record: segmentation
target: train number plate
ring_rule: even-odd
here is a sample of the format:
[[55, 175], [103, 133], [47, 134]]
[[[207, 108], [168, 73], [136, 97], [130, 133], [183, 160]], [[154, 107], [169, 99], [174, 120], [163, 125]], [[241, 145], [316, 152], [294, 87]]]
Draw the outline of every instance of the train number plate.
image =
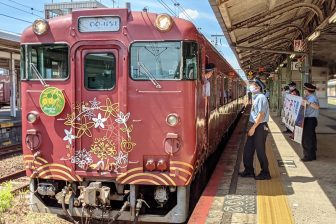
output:
[[78, 28], [80, 32], [114, 32], [119, 31], [120, 27], [120, 19], [119, 17], [111, 16], [101, 16], [99, 17], [80, 17], [78, 21]]

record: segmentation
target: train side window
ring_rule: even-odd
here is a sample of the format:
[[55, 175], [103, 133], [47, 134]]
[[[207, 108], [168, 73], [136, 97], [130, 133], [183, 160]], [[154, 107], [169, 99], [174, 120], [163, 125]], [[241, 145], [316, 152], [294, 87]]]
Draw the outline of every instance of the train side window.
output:
[[116, 78], [116, 62], [114, 54], [110, 53], [90, 53], [85, 55], [84, 64], [84, 84], [87, 89], [92, 90], [107, 90], [111, 89], [115, 86]]
[[[69, 78], [69, 47], [65, 44], [47, 44], [43, 45], [27, 45], [27, 52], [25, 52], [26, 57], [26, 61], [28, 69], [28, 79], [33, 80], [39, 79], [39, 75], [44, 79], [51, 80], [63, 80]], [[37, 71], [39, 74], [36, 74]]]
[[193, 80], [197, 79], [198, 65], [197, 67], [198, 57], [197, 59], [198, 51], [198, 47], [197, 43], [193, 42], [184, 42], [183, 45], [183, 79], [186, 80]]

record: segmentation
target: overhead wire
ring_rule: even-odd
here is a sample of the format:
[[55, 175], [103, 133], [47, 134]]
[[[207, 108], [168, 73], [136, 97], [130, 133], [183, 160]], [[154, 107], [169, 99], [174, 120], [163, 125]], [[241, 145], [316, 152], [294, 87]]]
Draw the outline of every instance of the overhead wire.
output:
[[175, 0], [171, 0], [171, 1], [174, 5], [175, 6], [179, 7], [181, 11], [186, 17], [187, 19], [195, 23], [196, 25], [196, 23], [190, 16], [183, 7], [182, 5]]
[[18, 10], [22, 12], [28, 13], [28, 14], [36, 16], [40, 18], [42, 17], [38, 15], [33, 13], [34, 12], [29, 12], [25, 10], [21, 9], [11, 5], [5, 4], [7, 3], [0, 2], [0, 4], [4, 5], [11, 8]]
[[167, 9], [169, 13], [177, 17], [177, 15], [166, 3], [162, 0], [157, 0], [165, 9], [166, 7], [166, 11]]
[[35, 11], [43, 14], [44, 12], [45, 11], [35, 9], [32, 7], [28, 5], [23, 4], [13, 0], [6, 0], [9, 1], [18, 5], [31, 9], [33, 11]]
[[24, 22], [32, 24], [32, 22], [22, 19], [15, 17], [0, 13], [0, 16], [2, 16], [10, 18]]

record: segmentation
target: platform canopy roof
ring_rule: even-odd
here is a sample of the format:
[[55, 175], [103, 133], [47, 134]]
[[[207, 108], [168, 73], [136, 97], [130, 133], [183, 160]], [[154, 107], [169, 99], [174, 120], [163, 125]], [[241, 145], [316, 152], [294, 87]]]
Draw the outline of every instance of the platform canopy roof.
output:
[[[293, 58], [295, 52], [296, 58], [300, 57], [306, 53], [312, 52], [313, 57], [321, 60], [325, 63], [335, 62], [336, 54], [336, 23], [333, 23], [333, 17], [336, 17], [336, 0], [208, 0], [222, 29], [226, 38], [237, 57], [241, 67], [245, 72], [265, 70], [265, 72], [272, 72], [291, 54]], [[298, 48], [294, 48], [294, 40], [303, 40], [301, 41], [295, 41], [302, 52], [298, 52]], [[308, 41], [308, 39], [314, 39], [313, 41]]]

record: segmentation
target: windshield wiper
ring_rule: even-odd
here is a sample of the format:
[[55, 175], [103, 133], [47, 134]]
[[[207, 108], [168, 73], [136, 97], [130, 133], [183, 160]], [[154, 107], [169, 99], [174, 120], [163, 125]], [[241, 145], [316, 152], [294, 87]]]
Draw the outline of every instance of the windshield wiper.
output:
[[35, 64], [31, 63], [30, 62], [30, 67], [33, 72], [34, 70], [35, 75], [39, 80], [44, 87], [50, 86], [44, 81], [44, 80], [36, 67]]
[[146, 75], [156, 88], [162, 88], [162, 87], [152, 74], [150, 72], [147, 68], [142, 62], [138, 61], [139, 66], [144, 70], [144, 74]]

